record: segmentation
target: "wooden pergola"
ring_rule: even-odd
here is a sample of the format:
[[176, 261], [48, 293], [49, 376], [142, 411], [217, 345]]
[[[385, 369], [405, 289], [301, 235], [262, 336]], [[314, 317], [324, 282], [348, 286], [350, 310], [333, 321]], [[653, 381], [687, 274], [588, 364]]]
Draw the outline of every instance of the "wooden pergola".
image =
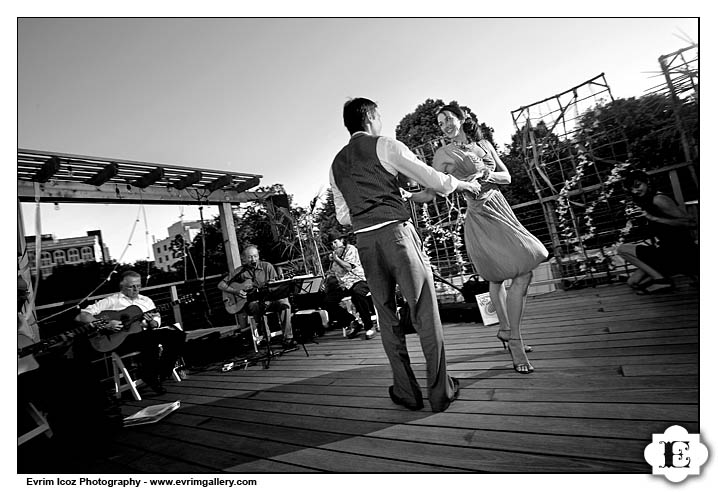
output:
[[259, 185], [262, 175], [255, 174], [195, 168], [186, 166], [153, 163], [25, 149], [18, 149], [17, 174], [18, 206], [17, 229], [18, 249], [18, 270], [29, 281], [29, 274], [22, 213], [20, 202], [139, 204], [152, 205], [213, 205], [218, 207], [227, 260], [228, 271], [232, 271], [241, 264], [232, 211], [232, 205], [269, 198], [274, 192], [253, 192], [248, 190]]

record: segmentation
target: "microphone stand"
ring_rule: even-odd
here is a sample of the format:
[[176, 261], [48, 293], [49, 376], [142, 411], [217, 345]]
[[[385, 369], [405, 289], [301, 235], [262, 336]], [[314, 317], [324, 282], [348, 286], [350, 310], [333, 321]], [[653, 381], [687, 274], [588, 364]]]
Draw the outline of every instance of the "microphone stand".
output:
[[[268, 298], [273, 297], [270, 285], [258, 289], [254, 295], [252, 301], [257, 301], [259, 310], [257, 315], [258, 319], [258, 330], [262, 330], [263, 336], [266, 346], [266, 350], [264, 355], [258, 359], [263, 361], [263, 366], [266, 370], [270, 367], [271, 359], [287, 352], [297, 350], [297, 348], [284, 349], [277, 354], [271, 347], [271, 330], [265, 321], [266, 307], [266, 302]], [[308, 352], [302, 339], [301, 344], [307, 357], [309, 356]], [[299, 284], [295, 282], [292, 286], [292, 294]], [[286, 312], [286, 316], [291, 316], [291, 308]], [[277, 312], [278, 316], [281, 318], [281, 312]], [[275, 292], [274, 296], [278, 295]]]

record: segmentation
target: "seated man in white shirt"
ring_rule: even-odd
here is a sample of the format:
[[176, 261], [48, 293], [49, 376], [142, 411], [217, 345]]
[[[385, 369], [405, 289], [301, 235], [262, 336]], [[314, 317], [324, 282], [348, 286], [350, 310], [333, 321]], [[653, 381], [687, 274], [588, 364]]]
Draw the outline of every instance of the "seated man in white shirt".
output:
[[[186, 335], [183, 331], [170, 329], [154, 330], [160, 326], [161, 320], [154, 303], [149, 297], [140, 294], [141, 284], [141, 277], [139, 273], [132, 271], [127, 271], [121, 274], [120, 285], [120, 291], [83, 308], [75, 320], [81, 323], [89, 323], [96, 320], [95, 316], [104, 311], [120, 311], [132, 306], [138, 306], [146, 315], [141, 321], [144, 331], [131, 334], [115, 349], [119, 354], [140, 351], [140, 370], [142, 379], [156, 394], [162, 394], [166, 392], [162, 385], [162, 381], [169, 378], [178, 358], [181, 354]], [[109, 320], [106, 327], [119, 333], [123, 328], [123, 322], [116, 320]], [[161, 355], [159, 347], [160, 343], [162, 346]]]

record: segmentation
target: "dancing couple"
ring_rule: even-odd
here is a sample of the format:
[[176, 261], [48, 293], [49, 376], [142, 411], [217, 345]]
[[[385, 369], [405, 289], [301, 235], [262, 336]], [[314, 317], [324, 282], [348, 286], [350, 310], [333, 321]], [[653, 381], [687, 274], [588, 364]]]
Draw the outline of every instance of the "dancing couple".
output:
[[[429, 200], [437, 193], [465, 192], [471, 202], [466, 230], [467, 246], [479, 274], [492, 282], [491, 295], [500, 315], [501, 330], [497, 336], [509, 346], [516, 371], [523, 373], [534, 371], [525, 354], [520, 331], [520, 322], [531, 272], [548, 255], [544, 247], [521, 226], [497, 188], [498, 183], [510, 183], [510, 175], [494, 150], [477, 132], [479, 127], [457, 107], [444, 106], [437, 116], [440, 127], [453, 142], [438, 151], [433, 168], [424, 164], [401, 141], [381, 136], [382, 122], [376, 103], [366, 98], [355, 98], [344, 104], [343, 121], [352, 138], [335, 157], [329, 175], [339, 224], [353, 226], [361, 259], [377, 312], [383, 346], [392, 368], [394, 385], [389, 388], [389, 395], [394, 403], [416, 411], [423, 407], [421, 390], [411, 368], [404, 334], [399, 325], [395, 296], [397, 283], [408, 304], [412, 323], [416, 329], [427, 364], [427, 387], [432, 411], [445, 411], [459, 395], [459, 381], [447, 374], [443, 335], [430, 264], [404, 206], [398, 178], [400, 173], [427, 188], [410, 196], [414, 201]], [[512, 279], [512, 286], [506, 291], [502, 284], [505, 279]], [[465, 132], [465, 123], [476, 131]]]

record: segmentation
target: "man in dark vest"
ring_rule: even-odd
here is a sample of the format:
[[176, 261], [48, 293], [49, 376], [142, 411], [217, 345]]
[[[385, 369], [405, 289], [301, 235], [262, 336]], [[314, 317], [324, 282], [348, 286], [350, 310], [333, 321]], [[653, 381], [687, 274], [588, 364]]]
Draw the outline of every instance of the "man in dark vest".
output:
[[418, 159], [403, 143], [391, 138], [380, 136], [382, 125], [376, 102], [363, 98], [356, 98], [345, 103], [343, 111], [344, 123], [351, 136], [349, 143], [336, 155], [331, 168], [330, 177], [337, 217], [340, 224], [353, 226], [360, 258], [377, 312], [382, 342], [393, 372], [393, 385], [388, 389], [392, 402], [413, 410], [423, 409], [423, 395], [411, 368], [404, 332], [400, 328], [396, 310], [395, 292], [397, 283], [409, 306], [412, 322], [418, 334], [427, 365], [427, 381], [428, 399], [433, 412], [445, 411], [459, 393], [459, 381], [447, 374], [443, 334], [429, 259], [423, 252], [421, 242], [411, 222], [400, 191], [398, 175], [402, 175], [436, 192], [447, 194], [457, 191], [481, 192], [478, 182], [464, 182], [438, 172]]

